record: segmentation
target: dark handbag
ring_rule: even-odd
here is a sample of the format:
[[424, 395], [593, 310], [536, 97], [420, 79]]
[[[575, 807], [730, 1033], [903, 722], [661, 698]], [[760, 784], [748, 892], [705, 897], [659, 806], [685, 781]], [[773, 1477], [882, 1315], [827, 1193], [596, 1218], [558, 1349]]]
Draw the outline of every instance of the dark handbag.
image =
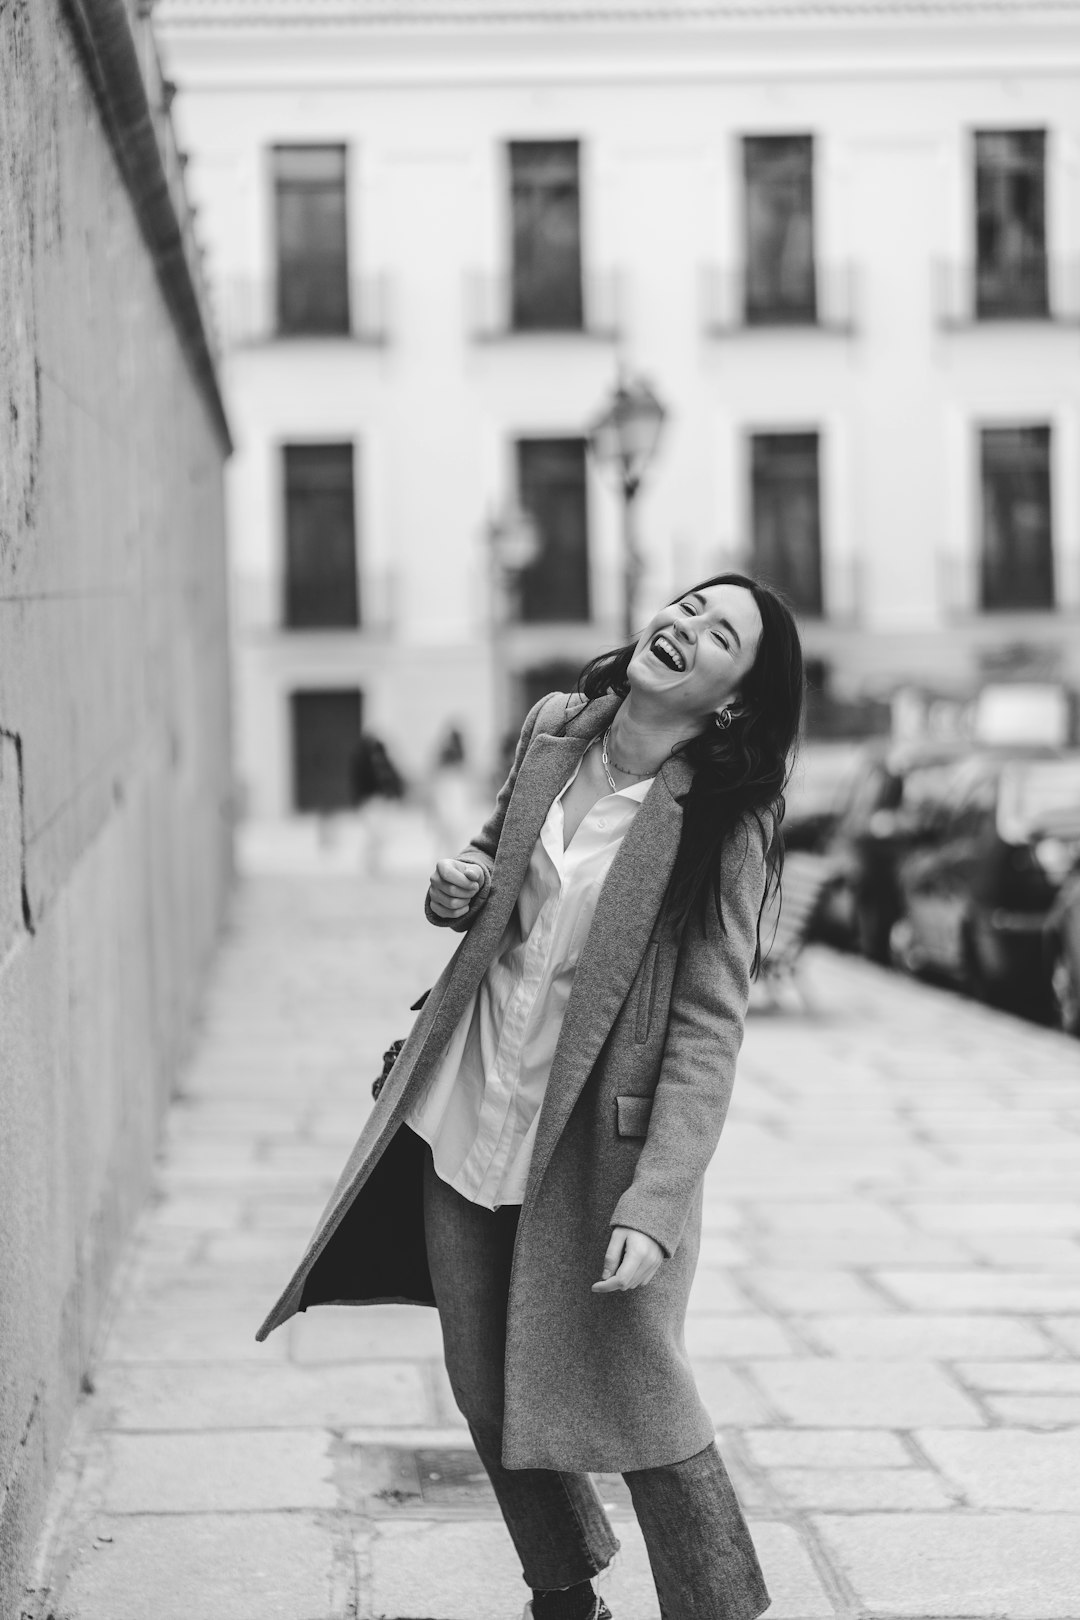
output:
[[[383, 1054], [382, 1061], [382, 1071], [372, 1083], [372, 1095], [376, 1102], [405, 1044], [405, 1038], [400, 1038], [393, 1041]], [[410, 1011], [419, 1011], [424, 1005], [431, 991], [427, 990], [410, 1007]]]

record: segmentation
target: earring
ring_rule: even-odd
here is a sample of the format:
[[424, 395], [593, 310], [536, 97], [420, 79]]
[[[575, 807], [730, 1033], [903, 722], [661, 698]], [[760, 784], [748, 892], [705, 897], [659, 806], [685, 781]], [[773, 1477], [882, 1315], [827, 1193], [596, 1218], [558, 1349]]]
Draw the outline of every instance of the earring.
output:
[[714, 717], [714, 722], [718, 729], [722, 731], [727, 731], [730, 727], [732, 723], [733, 717], [730, 709], [726, 708]]

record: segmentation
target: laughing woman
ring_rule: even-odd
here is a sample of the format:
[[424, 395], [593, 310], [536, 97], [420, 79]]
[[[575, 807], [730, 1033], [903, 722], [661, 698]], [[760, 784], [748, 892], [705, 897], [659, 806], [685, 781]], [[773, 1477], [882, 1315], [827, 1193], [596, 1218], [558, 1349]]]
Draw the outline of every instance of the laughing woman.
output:
[[364, 1128], [300, 1265], [258, 1336], [312, 1305], [405, 1301], [438, 1305], [449, 1377], [521, 1560], [534, 1620], [606, 1620], [610, 1612], [591, 1584], [618, 1547], [588, 1473], [622, 1472], [632, 1494], [665, 1620], [754, 1620], [770, 1602], [748, 1531], [720, 1458], [684, 1347], [684, 1317], [699, 1250], [703, 1178], [720, 1136], [734, 1079], [768, 873], [776, 870], [784, 785], [801, 715], [804, 673], [798, 634], [789, 610], [771, 589], [738, 574], [708, 579], [658, 612], [637, 640], [587, 665], [575, 695], [552, 694], [527, 715], [509, 778], [472, 847], [439, 864], [428, 891], [428, 919], [466, 935], [429, 996]]

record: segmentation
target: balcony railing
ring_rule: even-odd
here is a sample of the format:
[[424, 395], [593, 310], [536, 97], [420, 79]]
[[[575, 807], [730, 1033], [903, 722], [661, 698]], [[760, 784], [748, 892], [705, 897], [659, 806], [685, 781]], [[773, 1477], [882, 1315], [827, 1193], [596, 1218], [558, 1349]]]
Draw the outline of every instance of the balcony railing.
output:
[[702, 326], [706, 337], [726, 338], [750, 331], [778, 331], [805, 330], [848, 335], [856, 330], [856, 275], [853, 265], [816, 266], [813, 283], [802, 298], [764, 300], [751, 285], [747, 268], [703, 267], [700, 275]]
[[282, 341], [343, 341], [375, 347], [385, 347], [390, 341], [390, 293], [386, 276], [351, 277], [345, 284], [337, 283], [324, 299], [318, 298], [316, 285], [310, 299], [284, 298], [276, 278], [236, 278], [223, 284], [219, 298], [221, 328], [228, 348], [240, 348]]
[[1010, 322], [1037, 322], [1080, 326], [1080, 263], [1033, 257], [1011, 267], [976, 265], [971, 263], [939, 262], [934, 266], [934, 300], [938, 325], [946, 330]]
[[616, 341], [622, 332], [622, 294], [621, 277], [617, 272], [587, 273], [583, 279], [580, 298], [567, 298], [565, 316], [515, 318], [514, 282], [510, 274], [472, 272], [467, 276], [465, 290], [467, 330], [473, 342], [495, 342], [520, 337], [578, 336], [601, 341]]

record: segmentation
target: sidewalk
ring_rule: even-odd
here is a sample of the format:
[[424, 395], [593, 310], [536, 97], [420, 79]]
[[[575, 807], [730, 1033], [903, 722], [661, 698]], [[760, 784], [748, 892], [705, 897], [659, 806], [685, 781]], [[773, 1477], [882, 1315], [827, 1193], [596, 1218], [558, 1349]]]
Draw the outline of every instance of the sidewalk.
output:
[[[725, 1457], [749, 1515], [774, 1600], [769, 1620], [891, 1616], [1080, 1619], [1080, 1045], [850, 960], [809, 952], [806, 979], [814, 1009], [752, 1016], [730, 1119], [707, 1185], [706, 1233], [688, 1340]], [[363, 882], [350, 877], [248, 879], [239, 895], [196, 1051], [170, 1122], [155, 1207], [146, 1212], [117, 1292], [117, 1309], [54, 1492], [46, 1594], [27, 1596], [28, 1611], [74, 1620], [404, 1620], [517, 1620], [527, 1593], [444, 1380], [436, 1314], [406, 1307], [312, 1311], [258, 1347], [252, 1335], [299, 1255], [367, 1109], [380, 1055], [456, 941], [421, 920], [422, 876]], [[624, 1548], [603, 1588], [618, 1620], [655, 1620], [656, 1604], [621, 1480], [602, 1481]]]

